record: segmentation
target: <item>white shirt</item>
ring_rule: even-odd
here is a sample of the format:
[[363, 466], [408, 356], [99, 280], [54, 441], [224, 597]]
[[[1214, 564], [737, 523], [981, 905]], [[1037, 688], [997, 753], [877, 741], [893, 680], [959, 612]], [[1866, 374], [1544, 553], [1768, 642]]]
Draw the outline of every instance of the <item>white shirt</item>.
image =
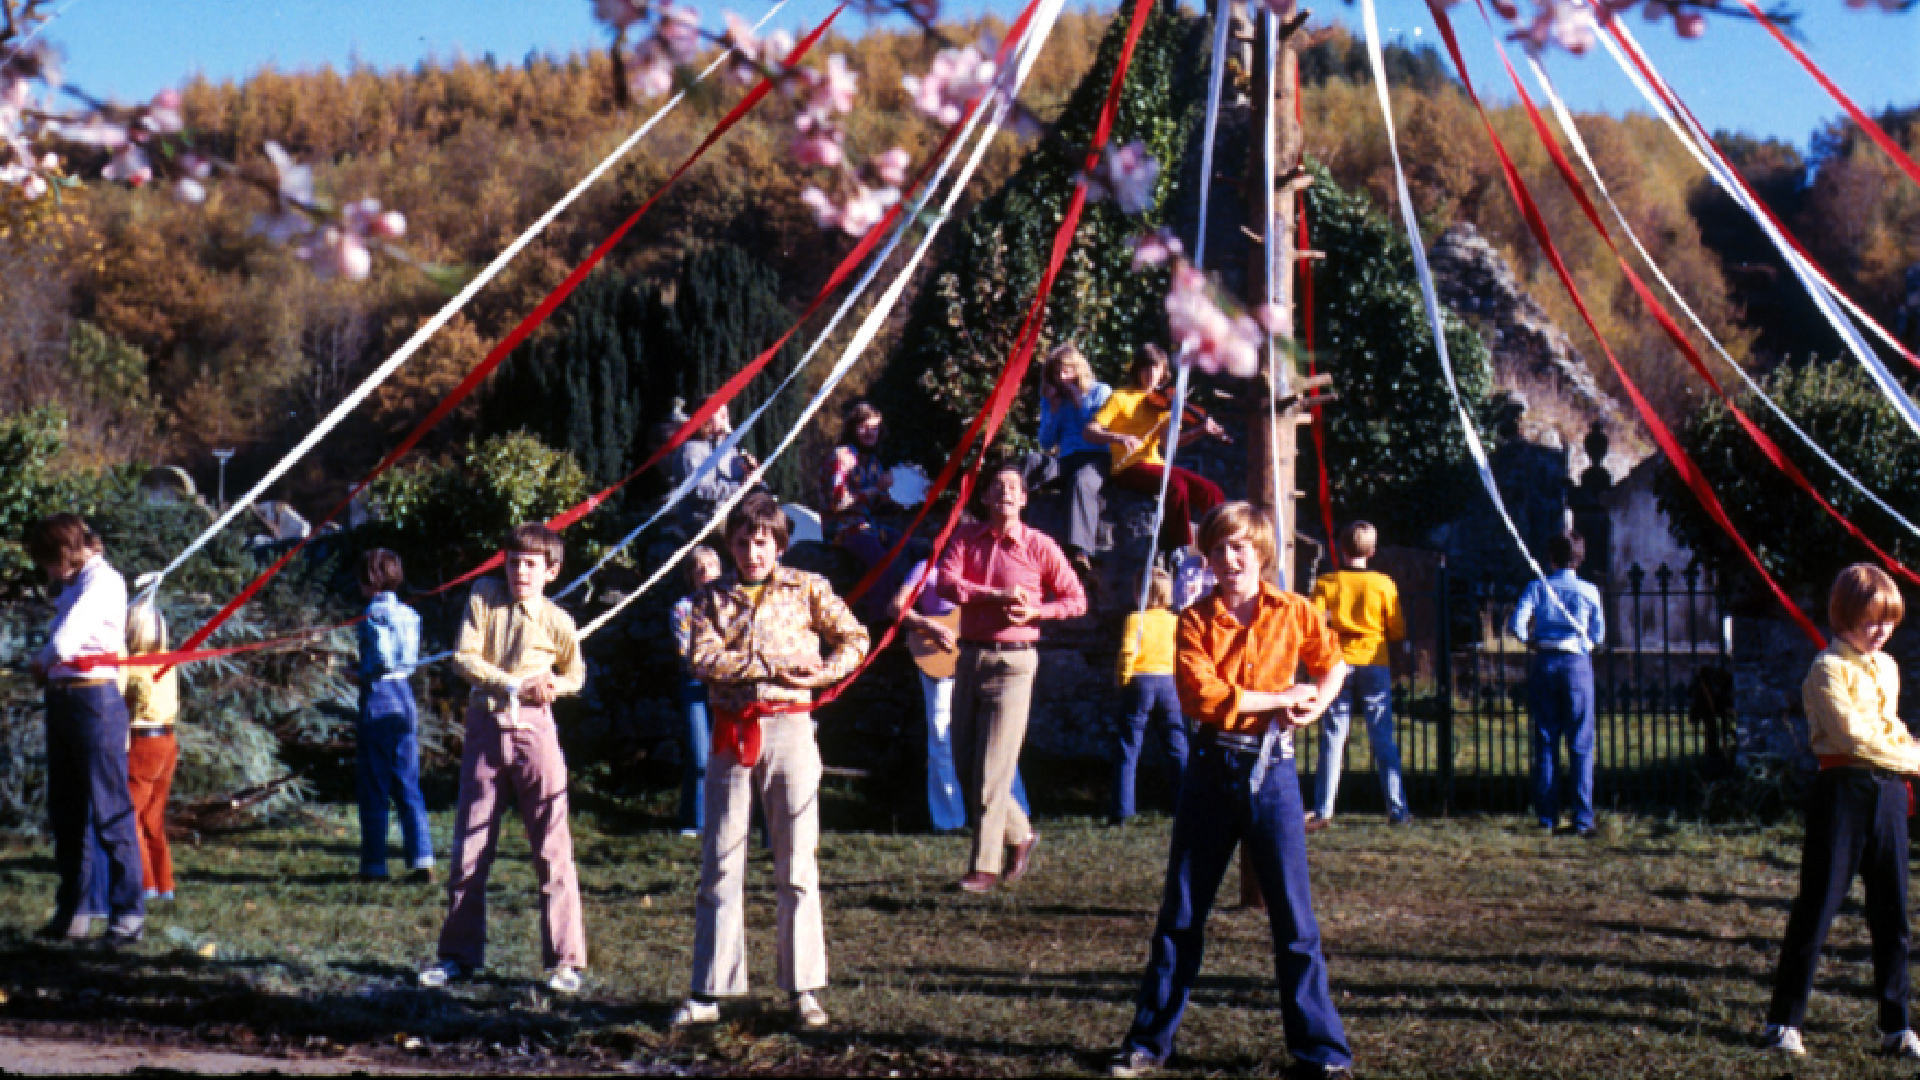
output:
[[51, 679], [118, 679], [119, 667], [102, 665], [84, 671], [65, 662], [86, 655], [123, 655], [125, 650], [125, 626], [128, 596], [124, 578], [99, 553], [92, 556], [58, 597], [48, 642], [37, 656]]

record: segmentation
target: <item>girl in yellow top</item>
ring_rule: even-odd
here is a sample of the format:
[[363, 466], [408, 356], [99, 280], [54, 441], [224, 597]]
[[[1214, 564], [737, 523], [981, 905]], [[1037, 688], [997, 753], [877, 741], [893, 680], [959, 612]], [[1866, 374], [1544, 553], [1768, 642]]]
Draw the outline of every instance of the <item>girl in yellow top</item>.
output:
[[1805, 1055], [1800, 1029], [1813, 984], [1816, 962], [1826, 934], [1858, 871], [1865, 884], [1865, 914], [1870, 932], [1880, 1049], [1906, 1059], [1920, 1059], [1920, 1041], [1908, 1024], [1908, 824], [1911, 777], [1920, 772], [1920, 748], [1896, 713], [1900, 682], [1896, 664], [1882, 650], [1905, 611], [1898, 585], [1875, 565], [1857, 564], [1842, 570], [1829, 595], [1829, 620], [1836, 638], [1816, 659], [1802, 689], [1811, 745], [1821, 764], [1808, 799], [1799, 889], [1786, 926], [1764, 1037], [1769, 1049], [1796, 1056]]
[[1320, 754], [1314, 808], [1307, 816], [1307, 831], [1316, 832], [1332, 822], [1346, 743], [1356, 702], [1365, 719], [1372, 756], [1381, 780], [1390, 825], [1410, 823], [1393, 723], [1390, 645], [1405, 640], [1406, 629], [1396, 585], [1388, 575], [1367, 569], [1378, 543], [1377, 529], [1368, 522], [1356, 521], [1342, 531], [1341, 542], [1344, 569], [1317, 579], [1310, 602], [1322, 613], [1338, 641], [1351, 673], [1326, 713], [1318, 735]]
[[[1167, 467], [1161, 453], [1172, 408], [1160, 388], [1171, 371], [1165, 352], [1149, 343], [1137, 354], [1128, 372], [1127, 386], [1115, 389], [1084, 433], [1087, 440], [1107, 445], [1113, 457], [1111, 483], [1157, 497]], [[1191, 521], [1202, 517], [1225, 500], [1219, 486], [1189, 470], [1173, 466], [1167, 485], [1167, 503], [1159, 541], [1162, 550], [1173, 551], [1193, 545]], [[1183, 424], [1182, 445], [1201, 437], [1224, 438], [1224, 431], [1210, 419], [1197, 426]]]
[[1149, 722], [1155, 727], [1166, 750], [1173, 788], [1177, 796], [1184, 776], [1188, 750], [1186, 723], [1180, 707], [1173, 674], [1178, 616], [1171, 610], [1172, 578], [1165, 571], [1157, 569], [1152, 572], [1147, 609], [1129, 614], [1125, 620], [1119, 658], [1118, 682], [1122, 690], [1123, 714], [1119, 728], [1117, 763], [1110, 823], [1119, 825], [1134, 814], [1137, 765]]
[[[136, 821], [146, 900], [173, 900], [175, 886], [164, 818], [179, 753], [174, 728], [179, 708], [178, 671], [154, 666], [129, 667], [124, 691], [131, 723], [131, 737], [128, 762], [129, 788]], [[135, 604], [128, 612], [126, 627], [127, 653], [133, 656], [164, 652], [168, 645], [166, 624], [152, 601]]]

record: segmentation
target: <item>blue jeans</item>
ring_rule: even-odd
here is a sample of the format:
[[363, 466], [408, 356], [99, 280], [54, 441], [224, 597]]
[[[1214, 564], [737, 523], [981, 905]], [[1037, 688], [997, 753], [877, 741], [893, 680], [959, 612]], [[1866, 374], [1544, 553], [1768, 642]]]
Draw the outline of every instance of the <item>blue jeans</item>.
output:
[[[118, 686], [110, 684], [72, 686], [55, 683], [46, 691], [47, 802], [59, 881], [56, 891], [56, 918], [66, 920], [103, 899], [106, 915], [136, 918], [144, 915], [143, 872], [128, 779], [127, 756], [129, 717]], [[104, 895], [95, 879], [106, 877]]]
[[1267, 901], [1286, 1044], [1294, 1059], [1327, 1067], [1350, 1067], [1351, 1052], [1329, 992], [1329, 980], [1311, 900], [1301, 797], [1293, 760], [1276, 753], [1258, 793], [1249, 791], [1254, 754], [1221, 749], [1203, 731], [1198, 735], [1174, 820], [1166, 886], [1131, 1027], [1122, 1051], [1143, 1050], [1162, 1062], [1168, 1056], [1202, 962], [1205, 922], [1234, 849], [1242, 840]]
[[1346, 744], [1351, 729], [1354, 699], [1358, 698], [1368, 734], [1372, 756], [1382, 784], [1386, 808], [1391, 819], [1405, 818], [1409, 812], [1404, 796], [1400, 758], [1393, 725], [1391, 668], [1385, 665], [1353, 665], [1339, 693], [1322, 718], [1318, 737], [1320, 754], [1314, 811], [1324, 820], [1333, 818]]
[[1174, 792], [1180, 791], [1188, 756], [1187, 724], [1181, 711], [1173, 676], [1169, 674], [1136, 674], [1123, 689], [1124, 710], [1118, 733], [1117, 758], [1111, 817], [1123, 820], [1134, 815], [1136, 808], [1135, 792], [1138, 764], [1149, 724], [1156, 730], [1166, 751]]
[[678, 820], [681, 830], [704, 830], [704, 785], [711, 745], [711, 725], [705, 685], [697, 680], [686, 679], [680, 688], [684, 722], [683, 739], [683, 781], [680, 795]]
[[1594, 681], [1590, 657], [1584, 654], [1543, 649], [1535, 654], [1529, 668], [1529, 699], [1533, 721], [1534, 781], [1535, 806], [1540, 825], [1550, 828], [1557, 823], [1559, 803], [1556, 788], [1558, 745], [1563, 740], [1567, 743], [1571, 777], [1560, 780], [1560, 787], [1570, 786], [1574, 828], [1584, 831], [1594, 827], [1594, 747], [1596, 731]]
[[357, 730], [357, 795], [361, 831], [360, 874], [371, 877], [387, 878], [388, 800], [397, 807], [405, 857], [410, 868], [421, 869], [434, 865], [426, 811], [419, 783], [419, 753], [416, 706], [409, 684], [403, 679], [382, 679], [362, 687]]

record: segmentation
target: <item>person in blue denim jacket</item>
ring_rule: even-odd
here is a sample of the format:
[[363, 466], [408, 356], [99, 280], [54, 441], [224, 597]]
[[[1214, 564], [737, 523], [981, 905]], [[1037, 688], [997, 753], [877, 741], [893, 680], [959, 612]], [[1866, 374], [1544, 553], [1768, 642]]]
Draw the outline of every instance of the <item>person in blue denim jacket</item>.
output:
[[[1547, 545], [1552, 572], [1544, 579], [1528, 583], [1508, 624], [1511, 634], [1529, 647], [1529, 708], [1533, 723], [1533, 778], [1536, 813], [1540, 827], [1588, 837], [1594, 833], [1594, 752], [1596, 733], [1596, 708], [1591, 652], [1605, 640], [1605, 621], [1602, 599], [1595, 585], [1576, 577], [1585, 553], [1584, 541], [1576, 532], [1554, 536]], [[1558, 789], [1569, 786], [1573, 821], [1566, 829], [1558, 829]], [[1566, 741], [1571, 775], [1557, 770], [1558, 744]]]
[[420, 615], [397, 599], [396, 592], [404, 579], [399, 555], [387, 549], [372, 549], [364, 556], [359, 574], [361, 590], [371, 600], [358, 630], [360, 699], [357, 726], [357, 790], [361, 833], [360, 878], [370, 881], [387, 881], [388, 800], [397, 806], [406, 858], [414, 881], [432, 881], [434, 861], [424, 801], [420, 792], [417, 711], [409, 679], [419, 661]]

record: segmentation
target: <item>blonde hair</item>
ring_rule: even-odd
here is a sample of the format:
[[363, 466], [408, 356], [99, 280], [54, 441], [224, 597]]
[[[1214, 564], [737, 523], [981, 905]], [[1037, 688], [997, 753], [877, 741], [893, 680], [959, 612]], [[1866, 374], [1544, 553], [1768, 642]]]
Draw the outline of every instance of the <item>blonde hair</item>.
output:
[[1200, 528], [1199, 543], [1202, 554], [1209, 556], [1220, 544], [1246, 536], [1261, 556], [1263, 572], [1272, 573], [1279, 559], [1275, 527], [1268, 514], [1245, 501], [1230, 501], [1217, 506], [1207, 514]]
[[1163, 569], [1156, 568], [1152, 572], [1147, 593], [1147, 609], [1171, 609], [1173, 600], [1173, 583], [1171, 575]]
[[129, 608], [126, 621], [126, 646], [129, 655], [136, 655], [163, 652], [168, 648], [168, 634], [166, 624], [155, 603], [148, 599], [135, 604]]
[[1354, 521], [1342, 531], [1341, 542], [1350, 557], [1371, 559], [1377, 551], [1378, 535], [1376, 528], [1371, 523], [1364, 521]]
[[1069, 366], [1077, 366], [1081, 374], [1082, 393], [1091, 388], [1095, 378], [1090, 365], [1085, 356], [1074, 343], [1068, 342], [1055, 347], [1048, 355], [1044, 363], [1041, 385], [1042, 394], [1057, 405], [1066, 395], [1060, 383], [1060, 377]]
[[1836, 633], [1852, 632], [1873, 624], [1884, 622], [1899, 622], [1904, 616], [1904, 601], [1896, 583], [1880, 567], [1866, 563], [1857, 563], [1842, 570], [1834, 582], [1828, 601], [1828, 613], [1830, 625]]
[[724, 564], [718, 552], [711, 546], [704, 544], [697, 544], [689, 551], [684, 573], [689, 587], [697, 587], [699, 583], [695, 580], [695, 576], [704, 564], [710, 564], [716, 574], [724, 570]]

